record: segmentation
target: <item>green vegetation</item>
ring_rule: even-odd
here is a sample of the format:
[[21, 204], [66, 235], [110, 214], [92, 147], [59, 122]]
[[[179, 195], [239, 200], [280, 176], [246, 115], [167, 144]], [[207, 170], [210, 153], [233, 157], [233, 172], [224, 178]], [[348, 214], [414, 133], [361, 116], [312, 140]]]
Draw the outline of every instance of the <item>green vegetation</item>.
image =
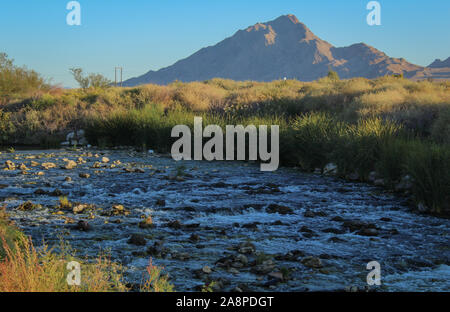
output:
[[102, 75], [100, 74], [96, 74], [92, 73], [87, 76], [83, 76], [83, 70], [80, 68], [71, 68], [70, 71], [72, 74], [74, 78], [82, 89], [93, 88], [104, 88], [108, 87], [111, 83], [111, 81]]
[[0, 207], [0, 261], [6, 258], [6, 253], [5, 246], [10, 249], [14, 249], [16, 245], [21, 245], [25, 237], [17, 228], [13, 226], [12, 222], [8, 220], [8, 216], [6, 212], [6, 207]]
[[178, 124], [185, 124], [192, 127], [194, 116], [202, 116], [205, 124], [217, 124], [223, 127], [228, 124], [280, 124], [280, 147], [281, 165], [296, 166], [309, 172], [333, 162], [338, 166], [338, 174], [343, 177], [357, 174], [360, 181], [368, 181], [371, 173], [376, 172], [386, 186], [394, 188], [407, 174], [412, 178], [414, 198], [417, 204], [421, 203], [434, 213], [449, 214], [450, 208], [449, 160], [450, 142], [450, 82], [412, 81], [398, 77], [383, 77], [371, 80], [361, 78], [342, 80], [331, 72], [325, 77], [313, 82], [302, 82], [294, 80], [282, 80], [265, 83], [250, 81], [241, 82], [223, 79], [214, 79], [202, 82], [183, 83], [178, 81], [166, 86], [148, 85], [131, 88], [104, 88], [105, 84], [89, 83], [80, 71], [76, 71], [82, 79], [82, 89], [66, 90], [52, 89], [33, 97], [28, 92], [2, 103], [0, 107], [0, 144], [7, 146], [18, 144], [39, 144], [45, 147], [58, 145], [68, 132], [78, 129], [85, 129], [90, 144], [104, 147], [123, 145], [149, 148], [162, 152], [168, 152], [174, 140], [170, 136], [172, 127]]
[[[106, 255], [99, 255], [94, 261], [87, 259], [81, 259], [74, 256], [74, 251], [62, 241], [58, 249], [44, 246], [37, 251], [30, 240], [9, 220], [4, 207], [0, 207], [0, 292], [118, 292], [123, 292], [129, 290], [125, 284], [122, 274], [122, 267], [112, 262]], [[153, 265], [151, 261], [146, 271], [148, 275], [142, 285], [140, 290], [144, 292], [165, 292], [174, 290], [173, 285], [169, 283], [168, 277], [162, 274], [162, 269]], [[67, 282], [68, 271], [67, 264], [72, 261], [77, 261], [82, 268], [81, 285], [77, 286], [70, 286]]]
[[33, 96], [41, 92], [45, 92], [50, 89], [50, 85], [36, 72], [23, 67], [19, 67], [15, 65], [13, 60], [8, 58], [7, 54], [3, 53], [0, 53], [0, 105], [7, 103], [19, 96], [27, 95], [29, 96]]

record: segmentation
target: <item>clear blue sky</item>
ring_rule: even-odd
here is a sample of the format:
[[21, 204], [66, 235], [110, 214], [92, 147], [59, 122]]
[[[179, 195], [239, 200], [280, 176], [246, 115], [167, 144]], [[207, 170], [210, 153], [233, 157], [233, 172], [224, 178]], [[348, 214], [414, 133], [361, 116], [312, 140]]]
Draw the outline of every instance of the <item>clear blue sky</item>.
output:
[[198, 0], [79, 0], [81, 7], [82, 26], [67, 26], [66, 21], [68, 0], [1, 0], [0, 5], [0, 50], [15, 59], [18, 65], [27, 65], [64, 86], [74, 87], [75, 83], [67, 69], [71, 67], [81, 67], [89, 72], [99, 72], [112, 79], [114, 75], [114, 66], [124, 66], [124, 78], [128, 78], [167, 66], [182, 58], [186, 57], [203, 47], [213, 45], [241, 29], [259, 22], [266, 22], [284, 14], [293, 13], [318, 36], [336, 46], [344, 46], [359, 42], [364, 42], [381, 50], [393, 57], [405, 57], [408, 61], [421, 65], [427, 65], [437, 58], [445, 59], [450, 56], [450, 0], [379, 0], [382, 7], [382, 25], [369, 27], [366, 22], [368, 0]]

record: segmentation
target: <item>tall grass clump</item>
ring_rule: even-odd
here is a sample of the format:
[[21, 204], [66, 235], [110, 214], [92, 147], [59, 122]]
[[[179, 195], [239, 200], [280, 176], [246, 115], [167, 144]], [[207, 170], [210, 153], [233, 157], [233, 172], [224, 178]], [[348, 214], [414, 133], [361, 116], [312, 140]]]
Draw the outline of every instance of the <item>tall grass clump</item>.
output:
[[394, 138], [399, 134], [402, 127], [390, 121], [386, 121], [376, 117], [377, 118], [364, 119], [353, 125], [348, 125], [342, 130], [333, 154], [333, 158], [335, 159], [341, 174], [347, 174], [357, 172], [360, 177], [367, 177], [370, 172], [374, 170], [380, 157], [382, 147], [389, 139]]
[[325, 113], [309, 113], [300, 116], [293, 121], [292, 128], [293, 143], [292, 148], [295, 148], [295, 163], [303, 169], [308, 170], [313, 169], [318, 167], [321, 168], [327, 164], [331, 160], [330, 156], [334, 149], [337, 141], [341, 125], [340, 123]]
[[168, 114], [160, 107], [156, 105], [148, 105], [141, 109], [134, 109], [123, 111], [117, 111], [105, 117], [99, 116], [92, 117], [87, 123], [87, 136], [90, 141], [101, 146], [111, 146], [118, 145], [146, 147], [164, 151], [169, 151], [172, 143], [171, 136], [171, 131], [174, 126], [178, 124], [182, 124], [193, 125], [194, 114], [189, 112], [177, 111]]
[[14, 226], [12, 222], [8, 219], [8, 215], [6, 212], [6, 207], [2, 206], [0, 209], [0, 237], [1, 241], [0, 246], [0, 262], [7, 256], [6, 249], [13, 250], [17, 246], [22, 246], [25, 237], [21, 231]]
[[446, 146], [438, 146], [434, 144], [429, 144], [417, 141], [411, 144], [406, 161], [406, 166], [407, 172], [413, 177], [413, 193], [417, 202], [426, 205], [433, 213], [440, 214], [450, 215], [450, 147]]

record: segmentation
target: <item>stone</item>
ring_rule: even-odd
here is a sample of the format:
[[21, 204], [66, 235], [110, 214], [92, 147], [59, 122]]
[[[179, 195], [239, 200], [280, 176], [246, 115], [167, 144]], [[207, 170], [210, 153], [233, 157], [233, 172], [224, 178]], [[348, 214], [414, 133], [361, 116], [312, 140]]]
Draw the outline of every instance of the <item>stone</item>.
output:
[[73, 213], [78, 214], [76, 213], [81, 213], [86, 209], [88, 208], [88, 205], [84, 204], [78, 204], [73, 207]]
[[79, 176], [81, 178], [87, 179], [90, 178], [90, 174], [86, 173], [80, 173]]
[[425, 212], [429, 211], [429, 209], [424, 203], [420, 202], [417, 206], [418, 211], [421, 212]]
[[5, 170], [11, 170], [11, 171], [16, 169], [16, 166], [12, 161], [8, 160], [6, 161], [5, 162]]
[[411, 190], [413, 186], [413, 182], [411, 177], [409, 175], [405, 175], [401, 180], [395, 187], [395, 190], [398, 192]]
[[284, 206], [276, 204], [271, 204], [267, 207], [266, 211], [269, 213], [278, 213], [284, 215], [288, 214], [292, 214], [294, 213], [292, 209], [286, 206]]
[[181, 229], [182, 227], [182, 225], [180, 221], [176, 220], [174, 221], [172, 221], [167, 224], [168, 227], [170, 228], [177, 229]]
[[352, 181], [356, 181], [360, 179], [358, 178], [360, 178], [358, 173], [354, 172], [356, 173], [352, 173], [348, 175], [347, 174], [347, 179]]
[[130, 238], [127, 242], [128, 244], [132, 244], [138, 246], [145, 246], [146, 244], [146, 240], [144, 236], [140, 234], [132, 234]]
[[145, 229], [153, 227], [153, 222], [151, 216], [149, 216], [144, 219], [146, 220], [141, 221], [138, 226], [139, 226], [139, 228]]
[[22, 163], [19, 167], [20, 170], [25, 171], [29, 170], [26, 165]]
[[252, 243], [248, 242], [243, 242], [245, 243], [241, 243], [238, 248], [238, 252], [242, 254], [251, 254], [255, 253], [256, 249], [254, 245]]
[[272, 272], [268, 274], [268, 277], [272, 278], [276, 280], [283, 281], [284, 279], [283, 273], [279, 272]]
[[378, 234], [378, 230], [373, 228], [366, 228], [357, 232], [356, 234], [363, 236], [377, 236]]
[[56, 168], [57, 167], [56, 164], [49, 162], [45, 163], [41, 163], [43, 164], [41, 165], [44, 169], [48, 170], [52, 168]]
[[110, 161], [109, 158], [106, 157], [102, 157], [101, 161], [103, 162], [101, 163], [108, 163]]
[[156, 204], [158, 206], [165, 206], [166, 204], [165, 200], [163, 199], [157, 199]]
[[112, 215], [128, 215], [129, 213], [130, 212], [126, 210], [123, 205], [113, 205], [112, 208]]
[[77, 165], [77, 163], [76, 162], [72, 160], [68, 160], [64, 166], [61, 167], [64, 169], [69, 170], [74, 169]]
[[336, 175], [338, 173], [338, 169], [337, 165], [333, 163], [329, 163], [324, 167], [323, 172], [324, 175]]
[[83, 164], [87, 162], [81, 157], [80, 156], [77, 160], [78, 164]]
[[237, 268], [232, 267], [227, 270], [228, 272], [228, 273], [236, 275], [239, 275], [240, 274], [239, 270], [235, 269]]
[[197, 242], [200, 240], [200, 236], [197, 234], [191, 234], [190, 238], [189, 239], [190, 241]]
[[314, 233], [314, 231], [310, 229], [306, 226], [302, 226], [299, 231], [299, 232], [306, 233]]
[[17, 209], [23, 211], [31, 211], [38, 208], [41, 208], [41, 205], [37, 205], [32, 203], [31, 201], [28, 201], [18, 206]]
[[260, 264], [253, 268], [252, 271], [258, 274], [267, 274], [275, 269], [275, 265], [272, 260], [269, 259], [264, 261]]
[[212, 269], [208, 266], [204, 266], [202, 269], [202, 272], [206, 274], [208, 274], [212, 273]]
[[78, 222], [76, 228], [81, 231], [90, 231], [92, 229], [90, 225], [87, 221], [82, 220]]
[[334, 228], [327, 228], [322, 231], [322, 232], [326, 233], [341, 234], [345, 233], [345, 230]]
[[304, 258], [301, 261], [302, 264], [310, 268], [322, 268], [323, 266], [323, 265], [320, 259], [316, 257], [309, 256]]
[[247, 265], [248, 263], [248, 259], [245, 255], [241, 254], [237, 255], [235, 258], [235, 260], [238, 261], [244, 265]]

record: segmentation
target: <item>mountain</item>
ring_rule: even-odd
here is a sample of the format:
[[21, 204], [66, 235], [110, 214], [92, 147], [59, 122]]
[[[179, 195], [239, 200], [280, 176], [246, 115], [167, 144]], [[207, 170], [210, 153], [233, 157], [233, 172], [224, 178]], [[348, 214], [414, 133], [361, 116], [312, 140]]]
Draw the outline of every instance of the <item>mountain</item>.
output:
[[439, 60], [441, 59], [436, 59], [433, 63], [428, 66], [428, 68], [450, 68], [450, 57], [443, 61]]
[[403, 74], [407, 77], [414, 77], [425, 68], [410, 63], [402, 58], [391, 58], [384, 53], [364, 43], [359, 43], [346, 47], [336, 47], [316, 36], [307, 26], [302, 23], [293, 15], [285, 15], [266, 23], [258, 23], [243, 30], [239, 30], [232, 36], [213, 46], [207, 47], [200, 50], [192, 55], [158, 71], [150, 71], [143, 75], [123, 82], [125, 86], [131, 86], [148, 83], [167, 84], [176, 80], [185, 82], [206, 80], [214, 78], [225, 78], [239, 80], [271, 81], [285, 77], [306, 81], [311, 81], [325, 76], [330, 69], [336, 71], [341, 78], [363, 77], [370, 78], [393, 74]]
[[415, 73], [410, 79], [417, 80], [431, 79], [436, 80], [450, 80], [450, 57], [443, 61], [439, 59], [437, 59], [427, 67], [422, 70]]

